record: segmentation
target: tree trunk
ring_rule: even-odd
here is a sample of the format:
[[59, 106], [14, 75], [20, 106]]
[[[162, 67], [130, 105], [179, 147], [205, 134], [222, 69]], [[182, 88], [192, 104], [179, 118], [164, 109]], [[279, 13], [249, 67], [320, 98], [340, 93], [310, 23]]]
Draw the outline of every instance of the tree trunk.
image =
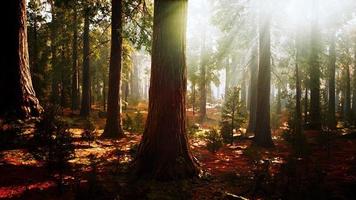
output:
[[330, 42], [331, 42], [329, 50], [329, 70], [328, 93], [328, 97], [329, 95], [328, 102], [328, 127], [333, 130], [336, 129], [335, 107], [335, 83], [336, 63], [336, 58], [335, 39], [335, 33], [333, 33], [331, 37], [332, 37]]
[[207, 118], [206, 104], [207, 102], [207, 89], [206, 70], [206, 58], [205, 51], [206, 45], [205, 47], [206, 34], [204, 30], [202, 33], [201, 46], [200, 65], [200, 83], [199, 87], [200, 91], [200, 102], [199, 107], [200, 113], [199, 120], [200, 122], [204, 122]]
[[72, 99], [72, 111], [79, 109], [80, 100], [79, 97], [79, 77], [78, 58], [78, 23], [77, 10], [77, 6], [76, 2], [74, 2], [73, 17], [73, 30], [74, 28], [73, 37], [72, 57], [72, 95], [71, 93]]
[[[320, 73], [319, 54], [319, 49], [318, 44], [319, 46], [318, 37], [319, 37], [318, 30], [318, 23], [317, 14], [315, 14], [312, 25], [311, 36], [311, 51], [309, 60], [310, 64], [310, 126], [312, 129], [319, 130], [321, 129], [321, 124], [320, 101], [320, 77], [321, 71]], [[313, 6], [316, 7], [316, 5]]]
[[186, 133], [186, 99], [185, 101], [187, 82], [186, 59], [185, 60], [186, 37], [187, 5], [187, 0], [155, 0], [154, 11], [153, 45], [152, 58], [150, 95], [149, 108], [149, 112], [144, 133], [139, 148], [136, 160], [137, 174], [152, 178], [164, 180], [192, 177], [198, 175], [198, 169], [194, 160], [191, 154]]
[[230, 86], [231, 74], [230, 63], [229, 58], [230, 60], [229, 55], [226, 59], [225, 70], [226, 77], [225, 78], [225, 93], [224, 98], [226, 101], [228, 94], [228, 93]]
[[107, 112], [107, 116], [106, 125], [104, 130], [103, 137], [116, 138], [123, 137], [124, 135], [121, 124], [121, 102], [120, 98], [121, 80], [121, 68], [122, 40], [122, 5], [121, 0], [112, 0], [112, 18], [111, 27], [112, 31], [111, 38], [111, 52], [110, 57], [109, 78], [108, 103]]
[[301, 98], [302, 94], [301, 83], [301, 77], [299, 67], [300, 60], [299, 56], [300, 48], [300, 42], [299, 33], [296, 37], [296, 42], [295, 40], [296, 46], [295, 44], [296, 50], [296, 60], [295, 64], [296, 82], [296, 104], [295, 123], [295, 131], [297, 135], [301, 135], [302, 133], [302, 117]]
[[85, 5], [84, 12], [84, 23], [83, 44], [83, 62], [82, 93], [82, 97], [80, 115], [83, 117], [87, 117], [90, 115], [91, 105], [90, 91], [91, 86], [90, 81], [90, 44], [89, 27], [90, 23], [89, 14], [89, 8]]
[[281, 97], [282, 93], [281, 95], [281, 89], [280, 85], [278, 85], [277, 94], [277, 99], [276, 110], [276, 114], [280, 115], [282, 111], [282, 106]]
[[307, 125], [309, 121], [308, 112], [309, 114], [309, 104], [308, 100], [309, 102], [308, 97], [308, 87], [306, 86], [305, 85], [306, 89], [305, 87], [304, 100], [304, 124]]
[[356, 125], [356, 43], [355, 41], [354, 50], [354, 56], [353, 77], [353, 82], [352, 86], [353, 84], [353, 89], [352, 94], [353, 92], [352, 99], [352, 117], [353, 125]]
[[1, 53], [0, 66], [2, 66], [2, 70], [0, 74], [0, 91], [2, 92], [2, 96], [0, 99], [0, 115], [10, 115], [22, 118], [26, 118], [34, 116], [39, 116], [42, 111], [42, 109], [36, 96], [32, 84], [30, 73], [28, 52], [27, 33], [27, 28], [26, 24], [27, 20], [26, 11], [26, 0], [13, 0], [8, 2], [9, 5], [5, 8], [10, 10], [10, 17], [6, 15], [6, 19], [10, 19], [4, 21], [6, 27], [2, 32], [6, 41], [3, 45], [3, 52]]
[[251, 60], [252, 59], [250, 67], [250, 83], [249, 102], [250, 100], [249, 107], [249, 120], [248, 124], [247, 133], [255, 133], [256, 123], [256, 118], [257, 98], [257, 84], [258, 74], [255, 72], [258, 72], [258, 49], [257, 44], [253, 49], [252, 56]]
[[260, 146], [269, 147], [273, 146], [273, 143], [271, 135], [270, 120], [270, 102], [271, 80], [271, 62], [270, 29], [270, 21], [271, 17], [270, 14], [265, 11], [261, 11], [260, 22], [260, 26], [259, 43], [260, 47], [259, 60], [259, 64], [257, 96], [257, 109], [256, 122], [255, 139], [255, 143]]
[[345, 88], [345, 108], [344, 119], [347, 124], [350, 124], [351, 122], [352, 115], [351, 108], [351, 86], [350, 69], [350, 63], [346, 63], [348, 64], [345, 67], [345, 83], [346, 81]]

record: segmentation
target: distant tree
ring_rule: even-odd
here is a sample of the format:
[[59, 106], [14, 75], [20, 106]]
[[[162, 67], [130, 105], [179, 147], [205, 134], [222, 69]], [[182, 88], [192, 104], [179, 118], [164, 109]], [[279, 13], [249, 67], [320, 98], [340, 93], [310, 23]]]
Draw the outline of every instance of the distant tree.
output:
[[354, 42], [354, 48], [353, 46], [354, 55], [353, 70], [352, 85], [353, 85], [352, 89], [353, 87], [352, 96], [352, 111], [353, 125], [356, 125], [356, 42]]
[[80, 100], [79, 87], [79, 75], [78, 56], [78, 11], [77, 7], [78, 7], [76, 0], [72, 3], [73, 5], [73, 37], [72, 56], [72, 85], [71, 90], [72, 110], [76, 110], [79, 109]]
[[273, 143], [271, 135], [270, 120], [270, 101], [271, 79], [271, 55], [270, 26], [271, 16], [266, 9], [260, 11], [260, 17], [259, 32], [260, 30], [259, 39], [259, 64], [257, 90], [257, 99], [256, 122], [255, 137], [254, 139], [255, 143], [261, 146], [269, 147], [273, 146]]
[[[310, 44], [310, 52], [309, 61], [310, 69], [309, 67], [310, 79], [310, 127], [313, 129], [320, 130], [321, 128], [321, 122], [320, 91], [320, 81], [321, 75], [319, 59], [320, 59], [319, 53], [319, 32], [318, 17], [316, 13], [314, 13], [314, 14], [311, 27]], [[315, 1], [312, 2], [315, 4], [313, 8], [317, 8], [316, 5]]]
[[186, 108], [185, 101], [187, 81], [185, 52], [186, 42], [187, 4], [187, 0], [155, 0], [154, 5], [154, 21], [152, 55], [152, 59], [149, 107], [146, 125], [136, 159], [136, 173], [140, 176], [146, 176], [158, 179], [171, 179], [192, 177], [198, 175], [198, 170], [195, 162], [190, 152], [186, 134]]
[[250, 74], [249, 102], [249, 118], [248, 122], [247, 133], [255, 133], [256, 125], [256, 117], [257, 97], [257, 83], [258, 73], [255, 72], [258, 72], [258, 47], [256, 44], [253, 48], [252, 54], [251, 55]]
[[200, 51], [200, 57], [199, 76], [199, 90], [200, 94], [199, 109], [200, 117], [199, 115], [199, 120], [200, 122], [204, 122], [206, 120], [207, 116], [206, 110], [207, 96], [207, 72], [206, 45], [206, 33], [207, 32], [203, 31], [202, 32]]
[[26, 24], [27, 20], [26, 11], [26, 0], [14, 0], [6, 7], [10, 12], [10, 16], [6, 16], [4, 27], [6, 27], [3, 32], [3, 37], [7, 39], [3, 46], [3, 51], [1, 54], [0, 65], [2, 68], [0, 75], [0, 89], [1, 93], [0, 104], [0, 115], [8, 114], [17, 116], [23, 118], [27, 118], [33, 116], [39, 116], [42, 110], [33, 88], [30, 74], [28, 50], [27, 35], [27, 28]]
[[335, 33], [331, 33], [330, 43], [329, 54], [328, 73], [328, 97], [329, 95], [328, 104], [328, 114], [327, 119], [328, 123], [328, 127], [333, 130], [336, 128], [335, 106], [335, 83], [336, 63], [336, 48]]
[[80, 115], [84, 117], [88, 117], [90, 115], [91, 105], [91, 97], [90, 70], [90, 34], [89, 36], [90, 28], [89, 30], [90, 22], [90, 13], [91, 15], [90, 8], [87, 1], [86, 3], [85, 1], [83, 12], [84, 18], [84, 22], [83, 43], [83, 66], [82, 89], [82, 95], [81, 106]]

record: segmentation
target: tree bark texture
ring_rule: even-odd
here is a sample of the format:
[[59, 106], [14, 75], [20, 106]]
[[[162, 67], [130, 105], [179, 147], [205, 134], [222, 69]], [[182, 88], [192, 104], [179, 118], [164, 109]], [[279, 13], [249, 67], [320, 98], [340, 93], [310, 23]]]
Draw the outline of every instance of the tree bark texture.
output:
[[26, 13], [26, 0], [15, 0], [7, 2], [8, 6], [5, 8], [10, 10], [11, 16], [6, 18], [4, 27], [6, 27], [3, 32], [3, 36], [8, 41], [2, 45], [4, 50], [1, 54], [1, 58], [0, 89], [1, 93], [0, 104], [0, 115], [11, 115], [16, 117], [25, 118], [35, 116], [39, 116], [42, 111], [41, 107], [34, 91], [30, 74], [27, 37], [27, 29], [26, 22], [27, 18]]
[[270, 120], [270, 102], [271, 80], [271, 52], [270, 29], [270, 25], [271, 15], [263, 11], [260, 16], [260, 20], [259, 49], [259, 70], [258, 74], [257, 97], [257, 106], [255, 138], [255, 143], [260, 146], [269, 147], [273, 146], [273, 143], [271, 135]]
[[190, 152], [186, 132], [186, 100], [187, 74], [185, 54], [186, 41], [187, 1], [188, 0], [156, 0], [154, 4], [154, 21], [151, 76], [149, 95], [149, 112], [144, 133], [140, 144], [136, 161], [136, 169], [137, 175], [142, 175], [157, 179], [164, 180], [184, 178], [192, 177], [198, 175], [198, 169], [195, 161]]

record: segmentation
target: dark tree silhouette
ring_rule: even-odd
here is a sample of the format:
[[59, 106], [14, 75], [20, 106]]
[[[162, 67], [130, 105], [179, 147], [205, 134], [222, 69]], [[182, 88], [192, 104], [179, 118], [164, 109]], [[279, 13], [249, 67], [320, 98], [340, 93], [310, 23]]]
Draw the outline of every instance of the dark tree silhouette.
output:
[[190, 152], [186, 134], [186, 110], [185, 101], [187, 81], [185, 52], [186, 44], [187, 0], [156, 0], [154, 4], [154, 18], [152, 58], [149, 107], [149, 112], [144, 133], [140, 144], [136, 161], [136, 170], [138, 176], [142, 175], [157, 179], [166, 179], [185, 178], [194, 176], [198, 174], [198, 169], [194, 160]]
[[80, 115], [84, 117], [86, 117], [90, 115], [91, 106], [90, 91], [91, 86], [90, 81], [90, 38], [89, 34], [90, 18], [90, 9], [88, 5], [84, 5], [84, 23], [83, 44], [83, 65], [82, 96]]
[[120, 97], [121, 73], [121, 64], [122, 42], [122, 7], [121, 0], [112, 0], [112, 21], [111, 26], [112, 30], [111, 39], [111, 49], [109, 73], [109, 84], [108, 97], [107, 118], [106, 125], [104, 130], [103, 137], [123, 137], [123, 131], [121, 125], [120, 106], [121, 108]]
[[[316, 13], [312, 22], [311, 36], [310, 43], [311, 41], [311, 46], [309, 62], [310, 66], [310, 126], [312, 129], [319, 130], [321, 129], [321, 124], [320, 101], [320, 79], [321, 71], [320, 73], [319, 54], [318, 39], [319, 35], [318, 30], [318, 22], [317, 15]], [[313, 4], [317, 3], [313, 1]], [[314, 6], [316, 7], [316, 5], [313, 5]]]
[[335, 129], [336, 127], [335, 108], [335, 83], [336, 63], [336, 50], [335, 45], [336, 47], [335, 40], [335, 33], [333, 33], [330, 40], [329, 57], [329, 63], [328, 68], [329, 66], [328, 72], [329, 76], [328, 85], [328, 96], [329, 94], [328, 103], [328, 114], [327, 118], [328, 122], [328, 127], [331, 129]]
[[6, 40], [2, 47], [4, 51], [1, 54], [0, 64], [1, 68], [0, 79], [0, 89], [1, 93], [0, 104], [0, 115], [8, 114], [23, 118], [34, 116], [39, 116], [42, 110], [33, 88], [30, 74], [28, 50], [26, 16], [26, 0], [14, 0], [7, 3], [6, 9], [10, 10], [10, 16], [6, 16], [5, 25], [4, 24], [3, 36]]
[[79, 95], [79, 77], [78, 58], [78, 24], [77, 7], [77, 3], [73, 1], [73, 35], [72, 64], [72, 110], [77, 110], [79, 107], [80, 102]]

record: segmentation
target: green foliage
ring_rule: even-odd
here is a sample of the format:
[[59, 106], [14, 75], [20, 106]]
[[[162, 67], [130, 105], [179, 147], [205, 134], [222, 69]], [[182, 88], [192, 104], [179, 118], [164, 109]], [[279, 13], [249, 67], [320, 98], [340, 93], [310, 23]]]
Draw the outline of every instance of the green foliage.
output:
[[74, 149], [72, 134], [68, 129], [67, 125], [58, 117], [59, 107], [48, 107], [44, 113], [42, 118], [36, 125], [35, 132], [30, 144], [31, 144], [30, 150], [34, 157], [40, 161], [44, 161], [49, 169], [57, 169], [62, 170], [66, 165], [68, 160], [72, 159], [74, 155]]
[[89, 144], [95, 140], [96, 133], [95, 128], [95, 126], [92, 119], [90, 118], [89, 117], [86, 121], [84, 130], [81, 135], [81, 138], [85, 141], [87, 141], [89, 146], [91, 145]]
[[133, 121], [129, 114], [127, 114], [126, 112], [125, 117], [123, 120], [123, 126], [124, 130], [131, 131], [132, 131], [133, 123]]
[[125, 130], [130, 131], [136, 133], [142, 133], [144, 129], [144, 123], [143, 114], [140, 112], [142, 111], [136, 111], [134, 117], [133, 115], [133, 119], [129, 114], [126, 113], [126, 115], [124, 119], [123, 120], [123, 126]]
[[138, 133], [142, 133], [144, 129], [144, 122], [143, 115], [140, 110], [136, 111], [133, 121], [133, 131]]
[[207, 146], [206, 146], [209, 151], [213, 153], [216, 153], [223, 145], [223, 139], [221, 135], [217, 129], [211, 129], [206, 136]]
[[224, 139], [224, 142], [228, 142], [232, 143], [233, 141], [233, 134], [234, 130], [238, 131], [242, 126], [242, 125], [246, 120], [246, 114], [244, 110], [242, 102], [240, 100], [240, 89], [236, 87], [234, 87], [228, 91], [225, 102], [222, 109], [222, 119], [220, 123], [221, 128], [221, 132]]

